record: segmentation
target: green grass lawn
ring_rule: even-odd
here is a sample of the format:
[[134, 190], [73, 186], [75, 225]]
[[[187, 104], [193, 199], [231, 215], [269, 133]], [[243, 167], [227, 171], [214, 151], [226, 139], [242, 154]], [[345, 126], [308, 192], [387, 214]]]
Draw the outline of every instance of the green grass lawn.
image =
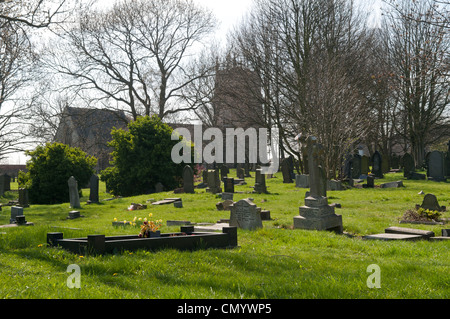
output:
[[[162, 232], [179, 231], [179, 227], [167, 227], [166, 220], [188, 220], [192, 222], [215, 222], [222, 218], [229, 218], [229, 211], [218, 211], [214, 205], [221, 199], [198, 188], [195, 194], [175, 194], [169, 192], [103, 201], [99, 204], [86, 205], [90, 190], [83, 189], [81, 214], [86, 217], [72, 220], [67, 219], [70, 208], [68, 203], [57, 205], [34, 205], [24, 209], [25, 218], [35, 225], [0, 229], [0, 298], [24, 299], [33, 298], [91, 299], [190, 298], [256, 298], [287, 299], [292, 298], [363, 299], [448, 299], [450, 295], [450, 241], [377, 241], [360, 239], [364, 235], [384, 232], [388, 226], [400, 226], [434, 231], [437, 237], [448, 225], [431, 225], [399, 224], [398, 221], [405, 211], [422, 202], [423, 195], [417, 194], [422, 190], [436, 195], [440, 204], [450, 207], [450, 183], [404, 180], [405, 188], [391, 189], [355, 189], [328, 192], [329, 203], [339, 203], [343, 206], [335, 212], [342, 215], [344, 231], [353, 236], [339, 235], [330, 232], [292, 229], [293, 217], [298, 215], [298, 209], [304, 202], [305, 189], [295, 188], [295, 184], [283, 184], [281, 174], [277, 173], [276, 178], [266, 180], [270, 194], [250, 194], [255, 178], [247, 178], [248, 185], [236, 186], [235, 200], [252, 197], [258, 206], [271, 211], [272, 220], [263, 222], [264, 228], [256, 231], [238, 230], [238, 247], [233, 249], [214, 249], [190, 251], [165, 250], [124, 252], [99, 256], [82, 256], [57, 248], [49, 248], [46, 244], [46, 233], [59, 231], [64, 233], [64, 238], [83, 237], [92, 234], [137, 234], [140, 228], [111, 226], [113, 219], [131, 221], [134, 217], [163, 219]], [[184, 208], [176, 208], [172, 205], [148, 206], [146, 210], [126, 211], [131, 202], [145, 204], [148, 199], [158, 200], [168, 197], [182, 197]], [[72, 264], [79, 265], [81, 272], [81, 289], [72, 289], [67, 286], [67, 267]], [[380, 267], [381, 288], [369, 288], [366, 281], [371, 274], [366, 268], [374, 263]], [[0, 225], [9, 223], [10, 208], [4, 206], [0, 214]], [[386, 174], [384, 180], [376, 180], [376, 184], [403, 179], [402, 174]], [[9, 192], [1, 199], [4, 203], [17, 197], [17, 192]], [[101, 183], [101, 199], [110, 198]], [[442, 217], [450, 218], [448, 210]]]

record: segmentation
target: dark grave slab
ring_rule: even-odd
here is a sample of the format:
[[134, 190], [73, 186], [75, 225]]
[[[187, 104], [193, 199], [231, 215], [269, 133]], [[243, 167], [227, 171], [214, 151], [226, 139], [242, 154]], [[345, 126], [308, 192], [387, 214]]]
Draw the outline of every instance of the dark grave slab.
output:
[[221, 233], [215, 232], [198, 232], [194, 231], [194, 226], [182, 226], [179, 233], [160, 233], [159, 237], [141, 238], [137, 235], [110, 236], [100, 235], [89, 235], [84, 238], [79, 238], [63, 239], [63, 233], [47, 233], [47, 242], [50, 247], [54, 247], [58, 246], [77, 254], [100, 254], [127, 251], [132, 251], [140, 249], [152, 250], [167, 249], [191, 250], [213, 248], [231, 248], [237, 246], [237, 227], [223, 227]]
[[69, 217], [68, 215], [67, 219], [75, 219], [77, 218], [84, 217], [84, 216], [80, 214], [80, 211], [70, 211], [69, 213]]
[[153, 202], [152, 205], [160, 205], [171, 204], [177, 201], [182, 201], [182, 199], [180, 198], [167, 198], [165, 199]]
[[393, 188], [404, 187], [403, 182], [401, 181], [394, 181], [396, 182], [391, 182], [380, 184], [380, 188]]

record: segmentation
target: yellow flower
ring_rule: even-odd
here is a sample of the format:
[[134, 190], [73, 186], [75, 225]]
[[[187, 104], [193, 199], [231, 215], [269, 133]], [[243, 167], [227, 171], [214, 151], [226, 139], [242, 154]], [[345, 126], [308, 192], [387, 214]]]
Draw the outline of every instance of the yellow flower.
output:
[[115, 221], [113, 222], [117, 222], [117, 218], [112, 219]]
[[152, 217], [152, 213], [149, 213], [149, 217]]

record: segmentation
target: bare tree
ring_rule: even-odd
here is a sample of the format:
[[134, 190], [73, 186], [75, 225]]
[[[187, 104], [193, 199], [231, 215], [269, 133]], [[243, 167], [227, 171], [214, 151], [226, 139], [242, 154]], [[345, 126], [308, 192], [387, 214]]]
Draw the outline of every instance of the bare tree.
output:
[[211, 12], [198, 7], [191, 1], [169, 0], [171, 1], [156, 0], [146, 1], [119, 1], [110, 9], [104, 12], [92, 9], [82, 13], [76, 26], [67, 30], [61, 36], [62, 40], [59, 45], [45, 60], [47, 67], [73, 80], [68, 88], [78, 88], [95, 92], [106, 108], [122, 108], [135, 119], [140, 115], [157, 114], [161, 119], [173, 114], [191, 109], [191, 106], [183, 101], [184, 96], [183, 91], [189, 84], [205, 74], [189, 74], [188, 58], [194, 51], [194, 47], [210, 34], [215, 25], [215, 21]]
[[405, 129], [403, 137], [409, 141], [416, 165], [421, 166], [425, 158], [425, 148], [440, 138], [448, 131], [449, 125], [448, 109], [450, 94], [448, 77], [450, 40], [448, 30], [450, 23], [449, 19], [444, 20], [436, 12], [435, 7], [441, 1], [433, 1], [423, 0], [414, 2], [399, 0], [394, 2], [390, 0], [391, 6], [385, 15], [385, 22], [389, 30], [389, 52], [392, 70], [396, 77], [395, 93], [399, 98], [403, 121], [401, 124]]

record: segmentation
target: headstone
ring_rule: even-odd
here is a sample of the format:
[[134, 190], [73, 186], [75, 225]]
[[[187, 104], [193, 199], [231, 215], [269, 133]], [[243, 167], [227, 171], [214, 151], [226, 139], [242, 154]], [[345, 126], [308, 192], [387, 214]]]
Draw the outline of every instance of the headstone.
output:
[[328, 190], [334, 191], [338, 191], [343, 190], [342, 182], [341, 181], [333, 180], [327, 180]]
[[12, 224], [16, 223], [16, 217], [19, 216], [23, 216], [23, 207], [13, 206], [12, 205], [11, 210], [10, 224]]
[[393, 226], [385, 229], [385, 233], [401, 234], [418, 235], [422, 236], [423, 238], [428, 239], [435, 236], [434, 232], [432, 231], [423, 230], [410, 228], [398, 227]]
[[309, 175], [301, 174], [297, 174], [295, 178], [296, 183], [295, 187], [302, 188], [309, 188]]
[[158, 193], [163, 192], [164, 188], [163, 184], [161, 182], [157, 182], [159, 183], [156, 183], [155, 188], [155, 192]]
[[70, 211], [69, 213], [69, 217], [68, 215], [67, 219], [74, 219], [79, 218], [84, 216], [80, 215], [80, 211], [73, 210], [75, 211]]
[[231, 211], [230, 214], [230, 220], [229, 225], [244, 229], [252, 230], [257, 229], [263, 227], [260, 213], [257, 209], [257, 205], [248, 199], [243, 199], [236, 202], [229, 206]]
[[291, 183], [293, 182], [291, 173], [291, 169], [290, 164], [287, 158], [286, 158], [281, 161], [281, 168], [283, 179], [283, 183]]
[[78, 184], [76, 180], [72, 175], [68, 180], [69, 191], [70, 207], [75, 208], [81, 208], [79, 197]]
[[265, 176], [266, 175], [262, 174], [262, 169], [256, 169], [255, 175], [255, 179], [254, 192], [257, 193], [267, 193], [267, 189], [265, 180]]
[[369, 163], [369, 157], [365, 155], [364, 155], [362, 156], [361, 157], [361, 174], [366, 175], [367, 175], [370, 170]]
[[207, 182], [208, 186], [206, 189], [207, 192], [215, 194], [217, 193], [221, 193], [222, 191], [221, 186], [220, 188], [221, 183], [218, 170], [208, 170]]
[[220, 169], [220, 173], [221, 179], [222, 180], [227, 177], [227, 176], [229, 173], [229, 168], [224, 164], [222, 164]]
[[428, 159], [428, 178], [429, 180], [440, 181], [444, 181], [445, 179], [445, 164], [444, 153], [439, 151], [433, 151], [429, 154]]
[[369, 188], [374, 188], [375, 184], [374, 186], [374, 180], [375, 180], [374, 176], [370, 175], [368, 175], [367, 178], [367, 182], [366, 187]]
[[98, 203], [99, 201], [99, 178], [97, 175], [93, 174], [90, 179], [89, 185], [90, 183], [90, 188], [89, 203]]
[[244, 177], [251, 177], [250, 170], [250, 163], [246, 162], [245, 164], [244, 162]]
[[445, 207], [441, 207], [438, 202], [437, 198], [434, 194], [430, 194], [430, 193], [424, 196], [422, 203], [420, 206], [421, 208], [426, 209], [433, 211], [444, 211], [445, 209]]
[[384, 173], [388, 173], [390, 171], [389, 156], [385, 154], [385, 155], [382, 156], [382, 160], [381, 165], [383, 175]]
[[357, 154], [356, 153], [353, 157], [351, 175], [353, 179], [359, 179], [362, 173], [361, 166], [362, 162], [361, 161], [361, 156]]
[[382, 158], [381, 154], [377, 151], [375, 151], [372, 157], [372, 175], [373, 173], [375, 177], [379, 178], [383, 178], [382, 167]]
[[347, 154], [344, 163], [344, 169], [343, 167], [344, 178], [352, 178], [352, 174], [353, 158], [350, 154]]
[[305, 205], [299, 208], [299, 216], [294, 216], [294, 228], [300, 229], [321, 230], [331, 230], [339, 233], [343, 233], [342, 216], [334, 213], [335, 207], [328, 205], [327, 197], [323, 196], [324, 192], [323, 185], [325, 185], [325, 195], [326, 193], [326, 181], [324, 172], [322, 168], [319, 164], [320, 156], [323, 151], [323, 147], [319, 144], [314, 136], [303, 138], [307, 143], [310, 191], [308, 195], [305, 199]]
[[413, 173], [415, 170], [415, 164], [414, 159], [411, 154], [407, 153], [405, 153], [402, 158], [402, 162], [403, 172], [404, 177], [409, 178], [412, 172]]
[[3, 184], [3, 192], [11, 190], [10, 185], [11, 181], [11, 177], [7, 174], [4, 174], [0, 175], [0, 183]]
[[18, 192], [19, 194], [18, 201], [18, 205], [21, 207], [29, 207], [29, 202], [28, 189], [23, 188], [19, 188]]
[[245, 179], [244, 172], [244, 171], [240, 164], [239, 163], [236, 169], [237, 178], [240, 179]]
[[202, 182], [203, 184], [207, 184], [207, 169], [206, 169], [202, 171]]
[[224, 192], [229, 193], [234, 193], [234, 178], [229, 178], [227, 177], [223, 179], [224, 185]]
[[192, 167], [188, 165], [186, 165], [183, 170], [183, 188], [185, 193], [195, 193], [194, 188], [194, 173]]

